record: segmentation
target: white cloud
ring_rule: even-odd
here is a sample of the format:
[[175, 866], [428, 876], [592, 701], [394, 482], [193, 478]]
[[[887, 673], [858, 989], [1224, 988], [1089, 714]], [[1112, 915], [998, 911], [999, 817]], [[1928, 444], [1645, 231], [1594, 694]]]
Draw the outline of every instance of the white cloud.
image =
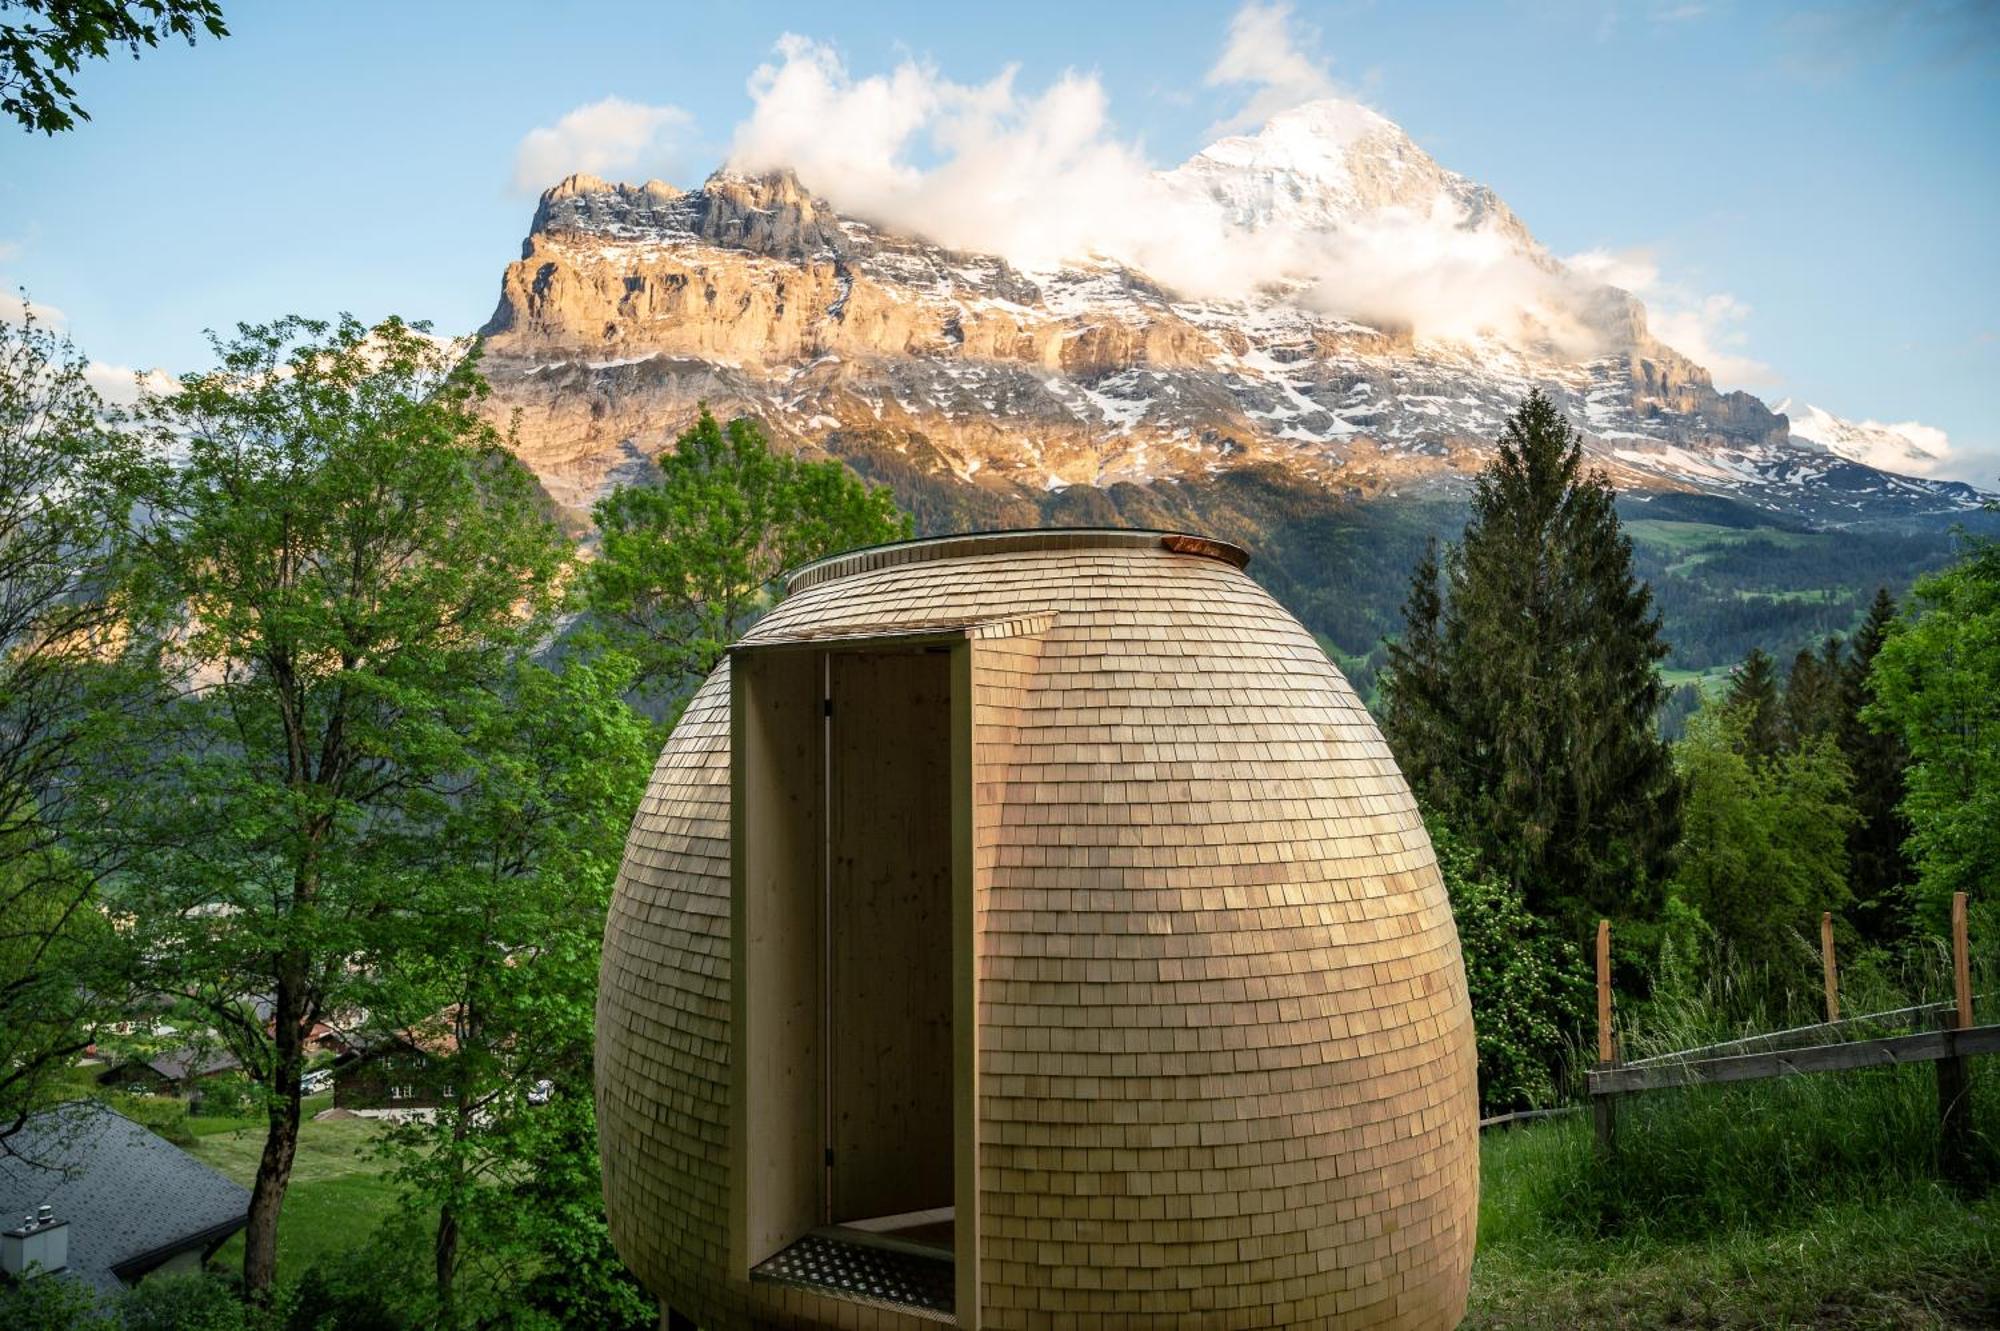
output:
[[85, 368], [85, 379], [108, 404], [130, 406], [139, 400], [142, 390], [159, 396], [171, 395], [179, 390], [180, 385], [172, 376], [157, 368], [141, 370], [92, 360]]
[[28, 309], [32, 308], [35, 318], [45, 326], [59, 328], [67, 322], [63, 310], [43, 302], [26, 299], [16, 290], [0, 287], [0, 322], [15, 324], [21, 323]]
[[1040, 94], [1021, 93], [1011, 67], [980, 84], [957, 83], [926, 64], [906, 60], [889, 73], [854, 78], [833, 47], [788, 33], [776, 46], [777, 61], [760, 66], [748, 83], [755, 109], [736, 131], [729, 165], [753, 173], [787, 166], [846, 211], [959, 248], [1001, 254], [1030, 268], [1095, 254], [1117, 255], [1168, 278], [1153, 266], [1186, 225], [1185, 211], [1136, 146], [1119, 141], [1109, 130], [1106, 94], [1096, 78], [1069, 72]]
[[1309, 28], [1294, 29], [1290, 4], [1248, 2], [1233, 15], [1225, 47], [1204, 78], [1208, 86], [1246, 84], [1255, 89], [1238, 113], [1212, 124], [1207, 132], [1211, 137], [1256, 127], [1281, 112], [1313, 100], [1341, 95], [1325, 58], [1309, 50], [1317, 44], [1317, 33]]
[[675, 106], [640, 104], [612, 96], [574, 109], [551, 126], [537, 127], [524, 136], [516, 150], [513, 184], [518, 191], [537, 194], [570, 174], [579, 172], [617, 177], [622, 174], [666, 175], [675, 162], [674, 136], [692, 123], [689, 113]]
[[[141, 386], [155, 393], [164, 394], [178, 391], [178, 382], [160, 369], [137, 370], [130, 367], [89, 360], [84, 365], [84, 380], [109, 404], [127, 406], [138, 401]], [[57, 307], [38, 301], [27, 301], [16, 291], [0, 287], [0, 323], [20, 324], [30, 307], [39, 325], [61, 337], [67, 332], [67, 316]]]
[[1836, 454], [1883, 470], [1903, 475], [1959, 479], [1989, 488], [2000, 473], [2000, 459], [1991, 450], [1955, 446], [1944, 429], [1915, 421], [1890, 422], [1845, 419], [1812, 404], [1787, 398], [1774, 404], [1772, 409], [1788, 415], [1792, 437], [1817, 444]]
[[[788, 33], [748, 82], [754, 110], [736, 129], [729, 166], [748, 173], [788, 167], [847, 214], [955, 248], [998, 254], [1031, 271], [1095, 255], [1128, 264], [1192, 297], [1239, 298], [1272, 283], [1303, 284], [1296, 297], [1323, 310], [1426, 336], [1461, 337], [1516, 331], [1525, 313], [1565, 345], [1578, 346], [1586, 337], [1567, 307], [1571, 280], [1539, 266], [1503, 232], [1469, 225], [1462, 206], [1442, 195], [1423, 209], [1386, 209], [1306, 227], [1269, 225], [1249, 237], [1206, 190], [1161, 176], [1137, 144], [1118, 137], [1110, 121], [1106, 92], [1096, 77], [1070, 72], [1042, 91], [1023, 91], [1011, 67], [980, 83], [961, 83], [912, 58], [885, 73], [856, 76], [829, 45]], [[1283, 10], [1252, 5], [1241, 11], [1219, 70], [1291, 97], [1325, 91], [1324, 73], [1287, 43]]]
[[1703, 293], [1663, 276], [1655, 256], [1645, 248], [1614, 251], [1598, 248], [1567, 257], [1564, 262], [1572, 272], [1588, 280], [1619, 287], [1642, 299], [1647, 307], [1648, 327], [1655, 337], [1710, 371], [1719, 388], [1769, 388], [1776, 380], [1771, 367], [1747, 354], [1749, 305], [1728, 292]]
[[1565, 261], [1566, 266], [1587, 279], [1618, 287], [1634, 294], [1641, 294], [1656, 285], [1659, 279], [1659, 270], [1650, 253], [1644, 250], [1614, 251], [1598, 248], [1569, 256]]
[[1954, 448], [1953, 454], [1939, 474], [1947, 478], [1965, 481], [1986, 490], [2000, 490], [2000, 448], [1968, 449]]

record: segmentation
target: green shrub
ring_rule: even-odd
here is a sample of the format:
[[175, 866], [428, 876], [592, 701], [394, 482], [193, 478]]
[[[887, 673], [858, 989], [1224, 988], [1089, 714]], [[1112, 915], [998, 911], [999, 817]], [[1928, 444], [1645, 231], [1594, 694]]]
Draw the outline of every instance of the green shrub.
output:
[[111, 1324], [104, 1320], [94, 1290], [79, 1282], [59, 1277], [44, 1276], [21, 1281], [0, 1277], [0, 1326], [12, 1331], [112, 1331]]
[[1528, 912], [1522, 894], [1504, 880], [1481, 869], [1475, 852], [1436, 819], [1428, 825], [1454, 914], [1464, 956], [1477, 1040], [1481, 1104], [1488, 1111], [1553, 1104], [1559, 1097], [1574, 1036], [1589, 1010], [1592, 992], [1583, 960], [1577, 949]]
[[412, 1265], [428, 1253], [429, 1241], [422, 1233], [405, 1234], [400, 1244], [366, 1243], [318, 1262], [283, 1288], [273, 1306], [273, 1331], [404, 1331], [418, 1324], [413, 1310], [425, 1303], [426, 1292]]
[[191, 1114], [207, 1117], [247, 1118], [262, 1112], [264, 1102], [260, 1089], [242, 1074], [223, 1074], [203, 1079], [199, 1084], [197, 1093], [188, 1110]]
[[121, 1331], [247, 1331], [252, 1325], [237, 1291], [227, 1280], [205, 1274], [150, 1277], [124, 1293], [117, 1302]]

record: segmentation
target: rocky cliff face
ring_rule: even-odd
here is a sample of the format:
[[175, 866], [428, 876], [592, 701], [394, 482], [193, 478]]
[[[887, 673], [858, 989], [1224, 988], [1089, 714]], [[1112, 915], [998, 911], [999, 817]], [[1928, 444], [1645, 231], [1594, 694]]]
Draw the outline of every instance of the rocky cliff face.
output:
[[840, 456], [903, 487], [957, 495], [940, 523], [976, 514], [1031, 521], [1065, 490], [1147, 492], [1142, 508], [1186, 504], [1170, 491], [1241, 470], [1326, 501], [1453, 488], [1481, 464], [1504, 417], [1534, 385], [1552, 394], [1585, 433], [1588, 449], [1625, 489], [1717, 493], [1835, 521], [1886, 503], [1924, 512], [1967, 503], [1967, 488], [1887, 476], [1789, 434], [1786, 420], [1746, 393], [1718, 394], [1707, 372], [1652, 338], [1637, 300], [1569, 276], [1490, 190], [1441, 169], [1389, 122], [1361, 108], [1328, 102], [1280, 118], [1258, 135], [1222, 141], [1161, 179], [1171, 188], [1213, 201], [1248, 245], [1280, 226], [1288, 236], [1327, 234], [1381, 216], [1439, 216], [1548, 276], [1569, 336], [1493, 332], [1446, 340], [1331, 313], [1324, 292], [1280, 281], [1236, 300], [1188, 298], [1124, 264], [1098, 257], [1029, 273], [996, 256], [956, 252], [840, 214], [787, 173], [753, 177], [719, 173], [696, 191], [571, 177], [547, 192], [485, 332], [498, 408], [520, 416], [520, 451], [560, 503], [577, 512], [669, 443], [704, 401], [718, 413], [752, 413], [786, 446]]

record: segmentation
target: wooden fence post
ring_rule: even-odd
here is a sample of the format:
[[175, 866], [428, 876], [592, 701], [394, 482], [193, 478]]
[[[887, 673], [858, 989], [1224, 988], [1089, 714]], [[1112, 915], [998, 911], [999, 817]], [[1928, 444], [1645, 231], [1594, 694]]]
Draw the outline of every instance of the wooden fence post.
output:
[[[1940, 1164], [1945, 1175], [1957, 1181], [1970, 1181], [1972, 1158], [1970, 1084], [1970, 1057], [1961, 1053], [1955, 1057], [1941, 1058], [1935, 1062], [1940, 1128]], [[1970, 1030], [1973, 1024], [1966, 892], [1954, 893], [1950, 916], [1955, 1005], [1943, 1024], [1958, 1030]]]
[[1825, 995], [1826, 1020], [1830, 1024], [1837, 1023], [1840, 1019], [1833, 922], [1831, 912], [1823, 912], [1821, 926], [1821, 942]]
[[1956, 1020], [1959, 1029], [1970, 1029], [1974, 1024], [1971, 987], [1968, 914], [1969, 906], [1967, 893], [1961, 891], [1954, 893], [1951, 910], [1951, 921], [1954, 973]]
[[[1596, 958], [1598, 1047], [1599, 1066], [1608, 1068], [1615, 1063], [1611, 977], [1610, 922], [1600, 919], [1597, 935]], [[1593, 1095], [1593, 1114], [1597, 1141], [1601, 1149], [1608, 1153], [1615, 1148], [1616, 1110], [1614, 1096], [1609, 1094]]]

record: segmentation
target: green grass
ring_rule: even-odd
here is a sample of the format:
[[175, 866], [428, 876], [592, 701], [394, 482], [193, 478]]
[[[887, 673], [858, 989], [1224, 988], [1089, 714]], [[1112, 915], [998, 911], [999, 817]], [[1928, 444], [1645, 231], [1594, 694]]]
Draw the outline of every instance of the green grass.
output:
[[[394, 1209], [399, 1189], [387, 1175], [388, 1163], [373, 1157], [372, 1148], [383, 1126], [370, 1120], [308, 1121], [302, 1123], [295, 1163], [280, 1220], [278, 1254], [281, 1279], [300, 1275], [314, 1262], [361, 1246]], [[247, 1187], [254, 1179], [264, 1142], [261, 1124], [251, 1124], [203, 1135], [189, 1149], [191, 1153]], [[241, 1266], [242, 1239], [238, 1235], [220, 1250], [213, 1262], [224, 1270]]]
[[1799, 588], [1775, 590], [1759, 590], [1738, 588], [1733, 593], [1739, 601], [1752, 602], [1811, 604], [1837, 604], [1849, 596], [1850, 592], [1843, 588]]
[[1484, 1241], [1474, 1269], [1472, 1299], [1464, 1328], [1839, 1327], [1957, 1328], [1994, 1325], [2000, 1318], [1995, 1269], [2000, 1210], [1992, 1198], [1968, 1204], [1940, 1190], [1882, 1205], [1828, 1205], [1790, 1227], [1737, 1231], [1680, 1242], [1550, 1240], [1530, 1246]]
[[1635, 543], [1672, 551], [1691, 551], [1712, 545], [1740, 543], [1755, 534], [1776, 536], [1780, 534], [1773, 529], [1757, 528], [1737, 528], [1708, 523], [1642, 518], [1625, 520], [1622, 524], [1623, 530]]
[[[2000, 1059], [1972, 1062], [1974, 1160], [1962, 1191], [1939, 1182], [1935, 1068], [1927, 1064], [1653, 1092], [1620, 1100], [1616, 1152], [1600, 1154], [1587, 1113], [1487, 1135], [1482, 1141], [1481, 1231], [1468, 1328], [1824, 1326], [1942, 1328], [2000, 1325]], [[1636, 1052], [1684, 1048], [1739, 1032], [1718, 987], [1650, 1004], [1644, 1030], [1630, 1032]], [[1913, 996], [1857, 973], [1855, 1002], [1871, 1011], [1899, 1005]], [[1766, 1029], [1801, 1014], [1780, 1011], [1752, 1024]]]
[[[1679, 1208], [1652, 1196], [1650, 1209], [1607, 1223], [1593, 1194], [1616, 1189], [1627, 1169], [1598, 1170], [1587, 1116], [1581, 1116], [1487, 1135], [1483, 1141], [1480, 1239], [1466, 1328], [1831, 1327], [1957, 1328], [2000, 1324], [2000, 1192], [1966, 1198], [1929, 1179], [1860, 1182], [1835, 1166], [1759, 1214], [1754, 1208], [1725, 1223], [1693, 1195]], [[1692, 1189], [1745, 1197], [1769, 1172], [1759, 1161], [1715, 1157], [1713, 1174]], [[1621, 1132], [1621, 1160], [1644, 1162], [1652, 1153], [1626, 1122]]]
[[1719, 666], [1699, 670], [1679, 668], [1663, 668], [1658, 672], [1662, 680], [1670, 689], [1677, 689], [1685, 684], [1694, 683], [1706, 694], [1713, 696], [1727, 686], [1733, 667]]
[[1804, 547], [1825, 538], [1824, 533], [1802, 532], [1770, 527], [1729, 527], [1716, 524], [1655, 519], [1635, 519], [1623, 522], [1623, 530], [1637, 545], [1650, 548], [1669, 558], [1667, 572], [1685, 574], [1727, 548], [1755, 540], [1790, 548]]

